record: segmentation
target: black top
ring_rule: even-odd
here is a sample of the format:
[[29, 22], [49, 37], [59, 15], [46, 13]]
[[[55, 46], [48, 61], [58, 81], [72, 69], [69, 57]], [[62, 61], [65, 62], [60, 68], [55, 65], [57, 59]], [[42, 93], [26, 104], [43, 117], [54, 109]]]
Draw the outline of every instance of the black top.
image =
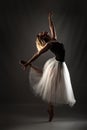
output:
[[52, 45], [50, 49], [55, 55], [56, 56], [56, 60], [63, 62], [64, 62], [65, 58], [65, 52], [64, 45], [62, 43], [56, 42], [54, 43], [52, 43]]

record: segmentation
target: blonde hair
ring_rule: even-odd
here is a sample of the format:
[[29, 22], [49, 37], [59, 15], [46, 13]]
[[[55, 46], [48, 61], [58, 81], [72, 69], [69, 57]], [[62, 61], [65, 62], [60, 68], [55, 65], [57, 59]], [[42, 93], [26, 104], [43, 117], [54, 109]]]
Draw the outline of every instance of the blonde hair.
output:
[[37, 37], [36, 40], [36, 46], [38, 51], [40, 51], [44, 46], [46, 44], [45, 41], [42, 40]]
[[51, 38], [48, 32], [41, 32], [37, 35], [36, 42], [36, 46], [39, 52], [42, 48], [43, 48], [46, 43], [51, 40]]

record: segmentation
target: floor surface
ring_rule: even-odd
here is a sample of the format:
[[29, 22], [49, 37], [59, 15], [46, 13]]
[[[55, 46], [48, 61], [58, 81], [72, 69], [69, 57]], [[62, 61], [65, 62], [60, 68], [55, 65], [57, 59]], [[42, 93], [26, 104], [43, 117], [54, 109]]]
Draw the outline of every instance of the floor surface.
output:
[[63, 109], [59, 108], [59, 110], [55, 110], [55, 114], [54, 118], [52, 122], [48, 122], [48, 117], [47, 112], [43, 106], [41, 107], [42, 106], [35, 107], [37, 106], [32, 106], [32, 107], [24, 105], [20, 106], [11, 105], [9, 106], [8, 104], [8, 108], [5, 104], [4, 108], [3, 106], [0, 113], [0, 130], [87, 130], [87, 122], [86, 115], [75, 111], [73, 111], [69, 108]]

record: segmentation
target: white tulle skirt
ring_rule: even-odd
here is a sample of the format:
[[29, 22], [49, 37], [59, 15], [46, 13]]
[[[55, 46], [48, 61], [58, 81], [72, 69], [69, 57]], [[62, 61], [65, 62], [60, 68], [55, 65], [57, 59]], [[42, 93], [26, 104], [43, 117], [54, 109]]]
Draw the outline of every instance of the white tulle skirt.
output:
[[50, 58], [45, 64], [43, 68], [43, 72], [42, 74], [37, 72], [37, 71], [32, 68], [30, 69], [29, 74], [29, 79], [30, 83], [34, 90], [35, 94], [41, 96], [43, 100], [44, 100], [51, 103], [56, 104], [70, 104], [68, 105], [73, 106], [75, 104], [76, 100], [75, 100], [73, 91], [71, 83], [70, 76], [68, 69], [65, 62], [61, 62], [56, 60], [54, 56], [53, 58]]

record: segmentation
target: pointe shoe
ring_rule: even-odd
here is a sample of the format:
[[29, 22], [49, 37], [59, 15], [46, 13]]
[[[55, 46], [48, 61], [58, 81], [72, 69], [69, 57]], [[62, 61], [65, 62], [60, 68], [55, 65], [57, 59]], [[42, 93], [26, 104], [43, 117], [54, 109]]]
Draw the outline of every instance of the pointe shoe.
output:
[[51, 122], [54, 116], [53, 108], [51, 107], [52, 108], [48, 109], [49, 118], [49, 122]]

